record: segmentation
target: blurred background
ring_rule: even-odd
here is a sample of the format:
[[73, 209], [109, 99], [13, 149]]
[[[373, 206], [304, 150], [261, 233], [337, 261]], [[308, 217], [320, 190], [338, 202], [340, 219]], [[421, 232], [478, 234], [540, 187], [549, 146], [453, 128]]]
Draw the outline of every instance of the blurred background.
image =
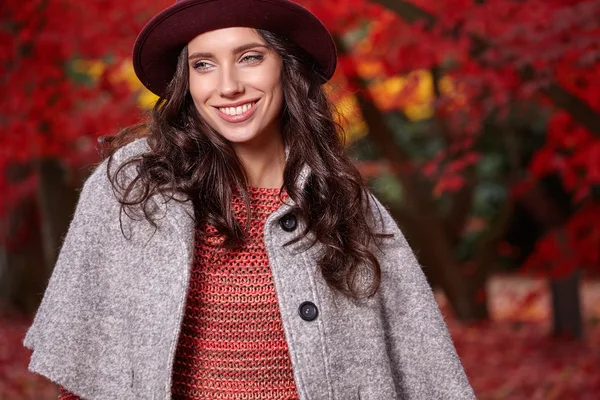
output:
[[[327, 89], [340, 112], [349, 152], [376, 195], [387, 205], [413, 247], [436, 294], [471, 383], [480, 399], [600, 399], [600, 0], [304, 0], [299, 2], [313, 11], [334, 34], [340, 57], [339, 69]], [[99, 139], [141, 120], [156, 99], [137, 82], [129, 58], [135, 36], [152, 15], [173, 2], [162, 0], [3, 0], [0, 6], [0, 374], [0, 399], [52, 399], [57, 394], [53, 384], [26, 371], [29, 353], [20, 343], [40, 300], [77, 201], [79, 187], [103, 155]]]

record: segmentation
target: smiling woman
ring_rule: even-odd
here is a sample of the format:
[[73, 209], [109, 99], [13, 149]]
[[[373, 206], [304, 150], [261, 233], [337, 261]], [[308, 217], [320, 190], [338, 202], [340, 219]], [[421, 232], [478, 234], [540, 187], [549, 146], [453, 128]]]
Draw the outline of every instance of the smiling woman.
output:
[[[201, 117], [232, 146], [243, 165], [247, 175], [249, 185], [261, 187], [280, 187], [282, 183], [284, 164], [284, 150], [282, 130], [280, 118], [283, 102], [283, 93], [281, 83], [282, 59], [276, 51], [268, 47], [266, 42], [255, 29], [248, 28], [232, 27], [205, 33], [194, 38], [187, 46], [189, 65], [189, 91], [195, 106]], [[263, 161], [261, 155], [268, 155], [268, 159]]]
[[114, 150], [86, 182], [58, 262], [25, 343], [33, 352], [29, 368], [61, 385], [61, 398], [109, 399], [474, 399], [473, 395], [431, 291], [408, 244], [387, 211], [367, 189], [344, 149], [323, 86], [332, 76], [337, 62], [333, 39], [318, 19], [304, 8], [288, 0], [182, 0], [155, 16], [138, 35], [133, 54], [135, 72], [146, 87], [160, 97], [148, 122], [125, 130], [113, 138]]

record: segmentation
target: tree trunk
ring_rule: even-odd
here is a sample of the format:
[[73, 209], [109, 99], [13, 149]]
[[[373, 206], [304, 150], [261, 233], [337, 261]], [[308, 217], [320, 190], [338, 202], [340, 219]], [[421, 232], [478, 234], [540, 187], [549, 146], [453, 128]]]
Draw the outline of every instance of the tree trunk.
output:
[[[393, 217], [400, 225], [404, 234], [412, 247], [425, 273], [430, 281], [441, 287], [456, 317], [461, 321], [470, 322], [484, 320], [489, 317], [486, 299], [478, 298], [479, 287], [474, 286], [485, 285], [485, 279], [476, 285], [463, 275], [461, 266], [457, 263], [453, 256], [452, 248], [441, 223], [434, 217], [436, 210], [429, 207], [425, 208], [428, 202], [423, 198], [419, 204], [416, 199], [412, 200], [407, 200], [409, 211], [402, 210], [396, 206], [390, 208]], [[486, 266], [477, 266], [478, 270]]]
[[581, 270], [576, 270], [565, 278], [552, 280], [550, 282], [553, 322], [553, 335], [561, 337], [567, 337], [579, 339], [583, 337], [583, 326], [580, 299], [579, 292], [580, 294]]
[[[424, 269], [426, 276], [442, 288], [457, 318], [464, 321], [475, 321], [488, 319], [487, 302], [485, 296], [485, 285], [490, 263], [482, 263], [476, 266], [477, 278], [470, 281], [464, 275], [461, 267], [454, 258], [453, 249], [454, 249], [456, 232], [462, 232], [462, 227], [453, 226], [449, 231], [449, 226], [467, 222], [466, 214], [462, 204], [454, 203], [452, 210], [460, 215], [442, 218], [435, 206], [429, 186], [424, 190], [418, 171], [401, 172], [396, 173], [397, 182], [404, 188], [403, 208], [397, 207], [391, 210], [394, 217], [401, 227]], [[369, 137], [385, 159], [393, 164], [406, 165], [411, 162], [408, 156], [395, 140], [394, 133], [386, 123], [384, 115], [365, 93], [368, 87], [359, 75], [348, 78], [360, 89], [356, 94], [359, 106], [369, 130]], [[338, 37], [334, 37], [340, 54], [347, 54], [345, 44]], [[462, 200], [469, 197], [468, 193], [457, 200]], [[409, 3], [403, 2], [405, 6]]]
[[[577, 269], [562, 279], [550, 279], [549, 284], [552, 298], [553, 334], [560, 336], [564, 335], [580, 339], [583, 335], [583, 327], [581, 307], [579, 295], [581, 271]], [[572, 257], [571, 250], [566, 239], [566, 234], [560, 227], [564, 225], [567, 215], [556, 202], [554, 198], [541, 188], [536, 186], [522, 196], [520, 200], [533, 217], [548, 230], [556, 229], [555, 237], [560, 246], [565, 258], [568, 259]]]
[[[425, 269], [425, 273], [442, 288], [458, 319], [465, 321], [475, 321], [487, 319], [488, 315], [486, 299], [480, 295], [485, 284], [485, 279], [476, 281], [480, 287], [472, 288], [473, 282], [468, 282], [453, 255], [453, 241], [448, 234], [447, 227], [435, 206], [429, 191], [423, 190], [417, 171], [396, 173], [396, 178], [404, 189], [404, 209], [398, 208], [392, 210], [394, 217], [399, 223]], [[369, 136], [380, 151], [384, 158], [393, 163], [405, 164], [409, 161], [408, 157], [395, 141], [393, 131], [386, 125], [384, 116], [374, 103], [360, 93], [356, 94], [363, 117], [369, 129]], [[487, 277], [488, 264], [481, 264], [476, 267], [483, 276]]]
[[77, 193], [69, 183], [68, 176], [66, 171], [58, 159], [52, 158], [40, 160], [36, 166], [38, 170], [39, 179], [38, 192], [38, 201], [41, 217], [41, 229], [43, 241], [43, 246], [46, 265], [50, 273], [53, 268], [57, 260], [63, 237], [66, 233], [77, 201]]
[[22, 237], [22, 243], [17, 243], [15, 249], [0, 246], [0, 315], [23, 314], [31, 314], [37, 309], [47, 282], [48, 274], [44, 260], [41, 241], [36, 219], [37, 207], [34, 201], [31, 199], [22, 203], [8, 214], [3, 222], [5, 226], [7, 237], [14, 239], [23, 228], [28, 230], [26, 235]]
[[14, 242], [16, 236], [22, 235], [18, 243], [10, 248], [0, 246], [0, 315], [13, 313], [32, 314], [38, 307], [58, 256], [63, 237], [67, 231], [78, 196], [73, 184], [58, 159], [44, 159], [36, 163], [38, 178], [37, 198], [32, 197], [24, 200], [1, 221], [5, 236]]

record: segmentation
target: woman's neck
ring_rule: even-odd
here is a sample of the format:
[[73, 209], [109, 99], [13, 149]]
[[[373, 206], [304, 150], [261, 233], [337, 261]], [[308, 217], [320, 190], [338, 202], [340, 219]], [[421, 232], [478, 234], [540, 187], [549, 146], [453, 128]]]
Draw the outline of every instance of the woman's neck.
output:
[[236, 153], [244, 167], [248, 182], [248, 186], [262, 188], [280, 188], [283, 184], [283, 174], [285, 166], [285, 151], [282, 139], [280, 135], [272, 139], [259, 144], [251, 145], [243, 145], [239, 144], [234, 146]]

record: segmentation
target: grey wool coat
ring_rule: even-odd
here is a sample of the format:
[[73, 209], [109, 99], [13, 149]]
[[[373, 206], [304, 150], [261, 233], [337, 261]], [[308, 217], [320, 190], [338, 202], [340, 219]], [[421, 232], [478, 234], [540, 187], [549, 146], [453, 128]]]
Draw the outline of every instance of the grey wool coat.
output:
[[[141, 399], [170, 399], [172, 369], [185, 303], [193, 250], [193, 209], [190, 203], [156, 201], [161, 213], [156, 231], [144, 220], [123, 216], [123, 233], [119, 222], [120, 208], [107, 177], [107, 165], [104, 161], [86, 182], [56, 266], [39, 309], [24, 341], [25, 346], [33, 350], [29, 368], [88, 400]], [[393, 234], [375, 251], [382, 267], [382, 283], [376, 295], [363, 302], [353, 302], [329, 289], [315, 264], [320, 246], [301, 251], [302, 241], [290, 246], [282, 246], [301, 230], [285, 232], [278, 222], [292, 207], [285, 203], [269, 217], [264, 227], [264, 238], [276, 289], [286, 340], [289, 347], [296, 385], [301, 400], [475, 399], [431, 290], [413, 253], [394, 221], [380, 203], [374, 199], [371, 212], [382, 213], [380, 230]], [[139, 139], [115, 153], [113, 165], [149, 150], [146, 139]], [[299, 305], [309, 300], [318, 308], [318, 317], [310, 322], [299, 316]]]

